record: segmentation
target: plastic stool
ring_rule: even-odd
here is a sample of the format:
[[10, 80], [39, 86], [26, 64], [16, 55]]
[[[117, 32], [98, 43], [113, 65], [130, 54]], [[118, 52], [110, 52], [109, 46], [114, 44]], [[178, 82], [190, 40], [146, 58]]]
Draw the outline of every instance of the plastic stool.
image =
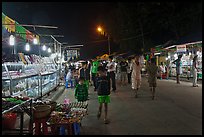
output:
[[[44, 135], [48, 135], [48, 128], [46, 122], [47, 122], [47, 118], [44, 118], [40, 119], [34, 119], [35, 127], [35, 135], [40, 135], [40, 134]], [[42, 125], [42, 131], [44, 132], [41, 132], [41, 123]]]
[[66, 127], [62, 126], [60, 128], [60, 135], [65, 135], [65, 128]]
[[80, 131], [80, 124], [76, 122], [74, 124], [73, 122], [74, 131], [74, 135], [79, 135]]

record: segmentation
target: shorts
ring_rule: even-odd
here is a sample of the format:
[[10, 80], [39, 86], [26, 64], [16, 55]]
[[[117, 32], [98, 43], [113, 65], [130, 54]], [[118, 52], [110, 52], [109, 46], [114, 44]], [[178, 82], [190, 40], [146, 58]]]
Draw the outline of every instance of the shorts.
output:
[[110, 103], [110, 95], [101, 95], [103, 96], [98, 96], [98, 102], [101, 103]]

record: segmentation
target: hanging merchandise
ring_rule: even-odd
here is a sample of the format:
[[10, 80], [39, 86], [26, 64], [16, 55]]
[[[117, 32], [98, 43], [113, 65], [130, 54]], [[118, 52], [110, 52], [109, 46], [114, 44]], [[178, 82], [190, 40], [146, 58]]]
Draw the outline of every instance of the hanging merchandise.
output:
[[24, 54], [23, 53], [19, 53], [20, 58], [23, 63], [26, 64], [27, 64], [26, 59], [25, 61]]
[[26, 30], [26, 39], [31, 42], [33, 41], [34, 37], [32, 33], [28, 30]]
[[15, 32], [15, 21], [10, 18], [7, 16], [5, 16], [5, 23], [4, 21], [5, 25], [5, 28], [10, 32]]
[[26, 40], [26, 29], [22, 26], [20, 26], [18, 22], [15, 22], [16, 28], [16, 35], [18, 35], [24, 39], [22, 40]]

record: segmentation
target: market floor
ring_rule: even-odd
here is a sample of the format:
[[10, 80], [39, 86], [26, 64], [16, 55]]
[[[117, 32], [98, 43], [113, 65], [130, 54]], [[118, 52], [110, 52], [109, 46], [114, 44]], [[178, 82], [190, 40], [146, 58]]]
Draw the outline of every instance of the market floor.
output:
[[[156, 96], [155, 100], [151, 100], [151, 94], [148, 86], [147, 79], [143, 76], [142, 81], [141, 89], [139, 91], [138, 98], [134, 98], [134, 93], [130, 85], [124, 86], [118, 86], [116, 93], [111, 93], [111, 102], [109, 105], [109, 109], [108, 116], [110, 120], [109, 124], [103, 124], [104, 110], [101, 117], [102, 118], [97, 119], [98, 104], [96, 92], [93, 91], [93, 87], [90, 87], [90, 97], [88, 109], [88, 115], [83, 118], [82, 123], [81, 131], [80, 135], [202, 135], [202, 84], [199, 84], [199, 87], [192, 87], [192, 83], [186, 82], [181, 82], [181, 84], [176, 84], [175, 80], [158, 80], [158, 86], [156, 89]], [[59, 103], [63, 103], [64, 99], [68, 97], [71, 101], [75, 101], [74, 94], [74, 89], [65, 89], [61, 95], [56, 101]]]

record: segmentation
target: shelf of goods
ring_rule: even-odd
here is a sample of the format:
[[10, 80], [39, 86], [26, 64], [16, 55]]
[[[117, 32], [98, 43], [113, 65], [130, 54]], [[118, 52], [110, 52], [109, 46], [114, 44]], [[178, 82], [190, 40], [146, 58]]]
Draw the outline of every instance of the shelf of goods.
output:
[[[33, 117], [32, 104], [32, 99], [27, 97], [15, 96], [6, 96], [2, 97], [2, 135], [15, 134], [19, 134], [21, 135], [28, 134], [32, 135], [32, 129]], [[29, 117], [29, 127], [31, 128], [25, 129], [24, 126], [24, 113], [26, 113]], [[17, 117], [20, 117], [20, 120], [17, 119]], [[18, 123], [19, 125], [17, 125]], [[17, 127], [19, 126], [19, 128]]]
[[[2, 95], [12, 95], [16, 96], [20, 95], [30, 97], [35, 99], [41, 97], [49, 92], [58, 86], [59, 82], [59, 70], [54, 62], [48, 58], [40, 58], [36, 56], [33, 55], [33, 63], [30, 62], [25, 64], [23, 61], [18, 61], [18, 63], [14, 62], [4, 62], [4, 64], [2, 64]], [[36, 59], [37, 61], [34, 60]]]

